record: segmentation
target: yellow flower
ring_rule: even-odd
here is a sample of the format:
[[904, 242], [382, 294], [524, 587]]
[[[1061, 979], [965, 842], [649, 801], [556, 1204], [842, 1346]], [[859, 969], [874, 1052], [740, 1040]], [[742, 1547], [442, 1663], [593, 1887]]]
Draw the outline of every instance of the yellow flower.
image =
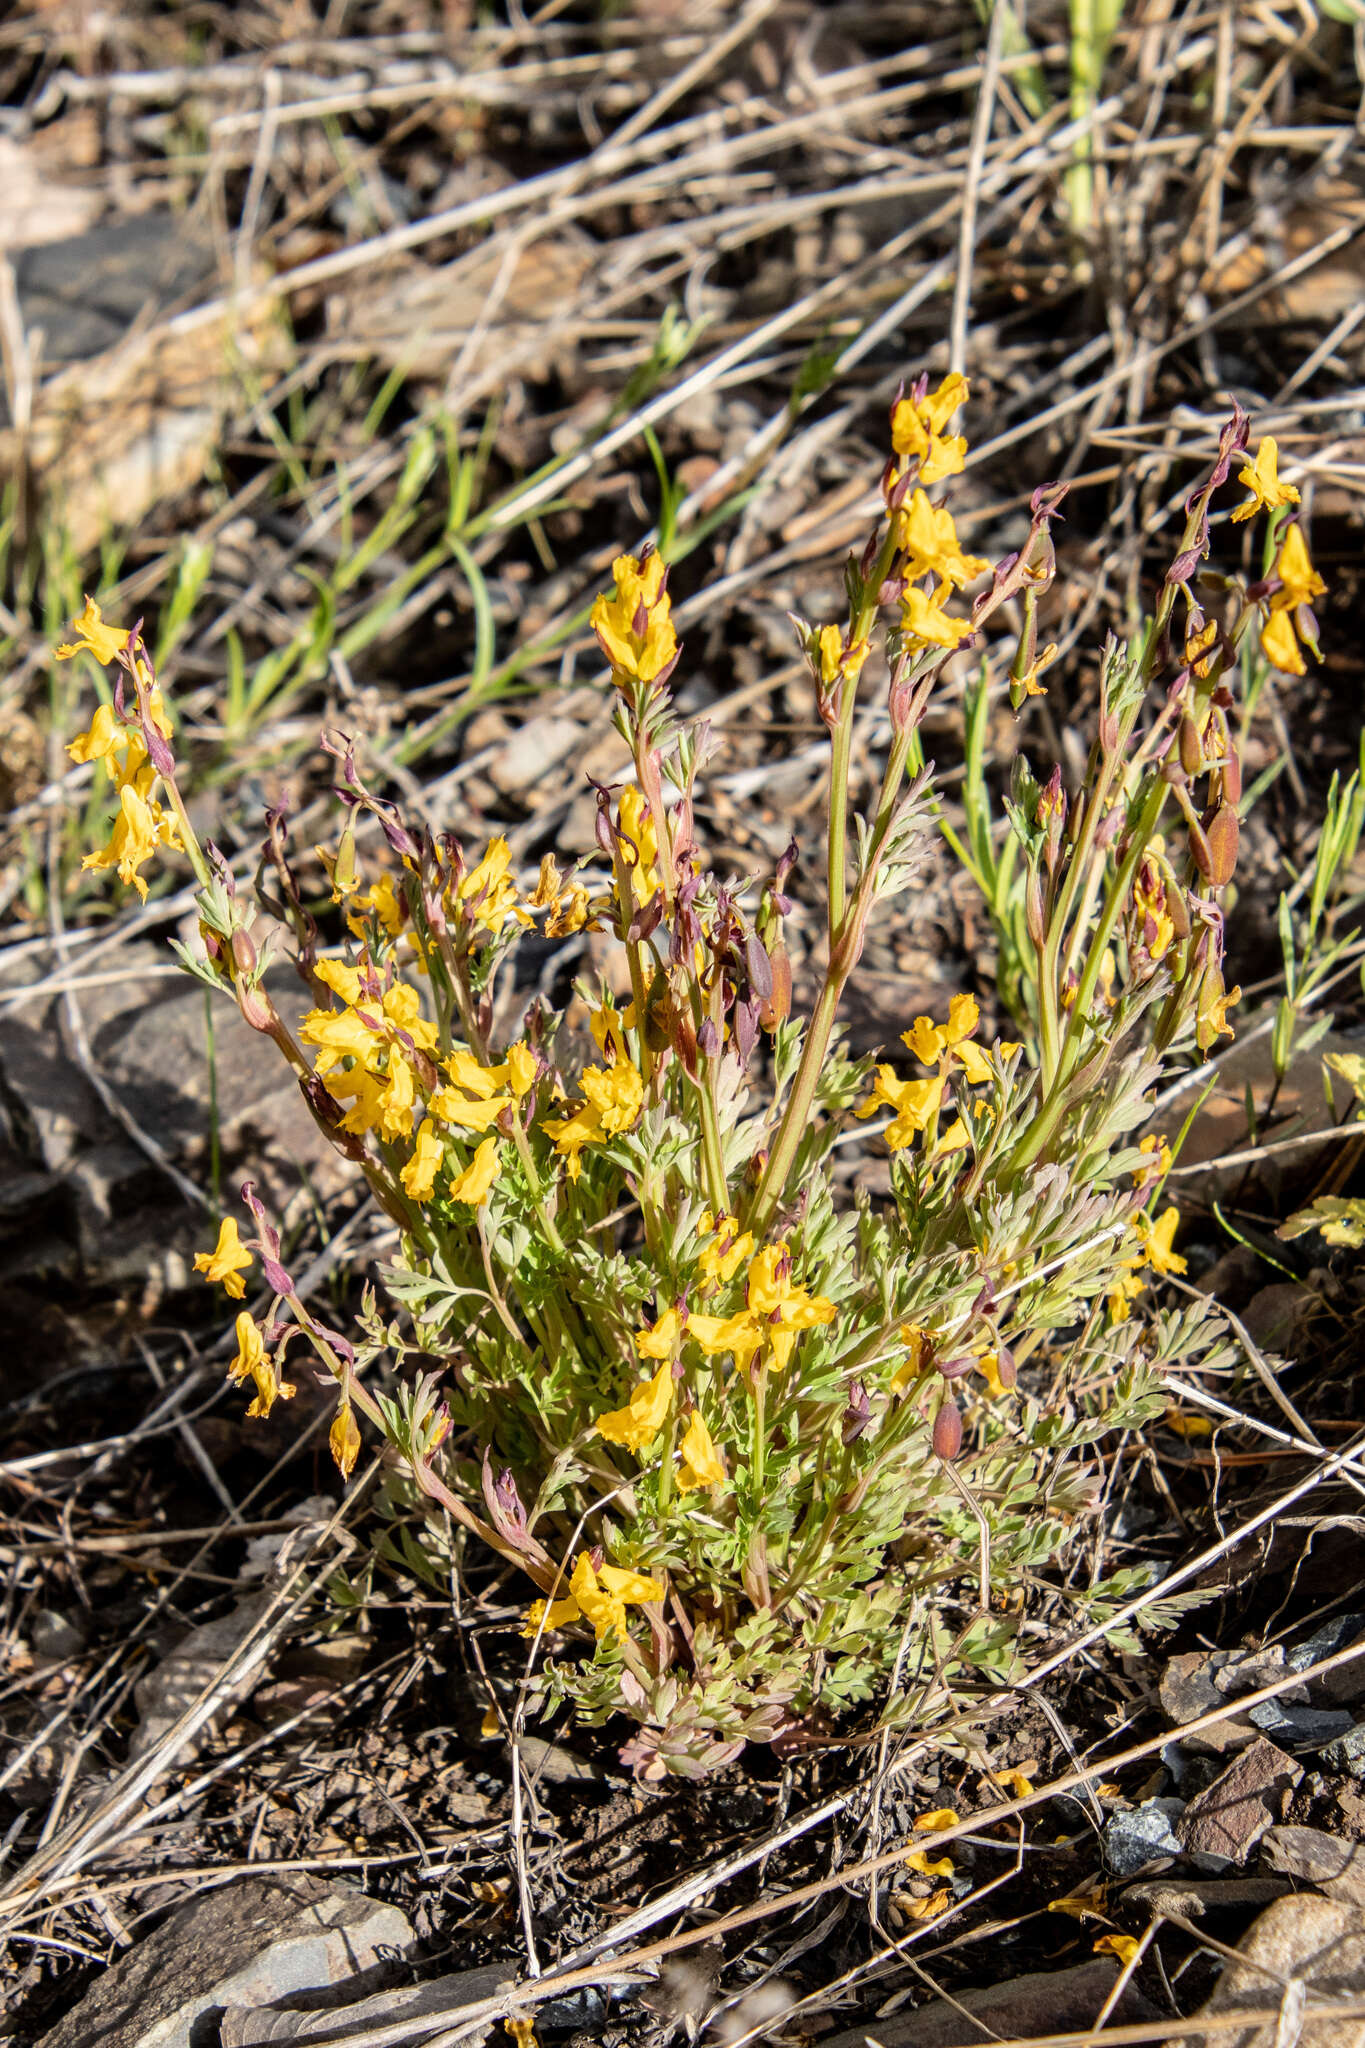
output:
[[673, 1395], [673, 1367], [671, 1357], [666, 1357], [653, 1377], [636, 1388], [626, 1408], [603, 1414], [596, 1423], [596, 1433], [605, 1440], [638, 1452], [657, 1436], [667, 1418]]
[[1301, 527], [1295, 522], [1287, 528], [1273, 572], [1282, 585], [1268, 600], [1268, 615], [1260, 633], [1260, 644], [1268, 660], [1287, 673], [1303, 676], [1306, 672], [1292, 617], [1297, 608], [1326, 593], [1326, 584], [1313, 568]]
[[1098, 1938], [1093, 1945], [1093, 1952], [1097, 1954], [1113, 1954], [1125, 1966], [1131, 1964], [1139, 1954], [1140, 1944], [1136, 1938], [1126, 1935], [1110, 1933]]
[[837, 1312], [834, 1303], [823, 1297], [815, 1296], [792, 1282], [790, 1253], [787, 1244], [779, 1242], [763, 1247], [751, 1265], [747, 1286], [747, 1303], [750, 1314], [759, 1320], [768, 1342], [770, 1360], [774, 1371], [785, 1371], [799, 1332], [831, 1323]]
[[[925, 1064], [939, 1063], [944, 1074], [956, 1063], [962, 1066], [970, 1084], [977, 1085], [992, 1079], [992, 1071], [980, 1048], [969, 1041], [979, 1025], [979, 1005], [970, 994], [960, 993], [951, 999], [947, 1024], [937, 1028], [928, 1016], [921, 1015], [902, 1037], [902, 1042]], [[1001, 1046], [1002, 1056], [1016, 1048]]]
[[727, 1284], [752, 1252], [753, 1238], [750, 1232], [741, 1232], [738, 1217], [726, 1214], [714, 1219], [708, 1210], [701, 1218], [701, 1230], [711, 1235], [711, 1242], [703, 1246], [699, 1260], [699, 1269], [704, 1279], [712, 1285]]
[[865, 637], [845, 651], [843, 635], [839, 627], [829, 624], [819, 629], [816, 642], [821, 681], [827, 686], [831, 685], [841, 673], [850, 678], [858, 676], [870, 653], [870, 643]]
[[1299, 490], [1278, 478], [1278, 449], [1274, 437], [1266, 436], [1260, 441], [1254, 461], [1246, 464], [1239, 472], [1238, 481], [1248, 488], [1252, 495], [1231, 513], [1234, 524], [1250, 520], [1259, 510], [1272, 510], [1300, 502]]
[[1165, 883], [1159, 871], [1150, 863], [1144, 862], [1133, 882], [1132, 897], [1143, 943], [1151, 960], [1158, 963], [1164, 956], [1175, 938], [1175, 925], [1167, 909]]
[[491, 840], [482, 860], [461, 879], [457, 892], [459, 900], [468, 907], [474, 923], [497, 937], [511, 917], [526, 929], [534, 923], [530, 912], [521, 906], [515, 885], [510, 876], [510, 847], [505, 837], [498, 835]]
[[1146, 1281], [1136, 1269], [1138, 1261], [1125, 1262], [1132, 1270], [1120, 1272], [1107, 1298], [1110, 1321], [1120, 1323], [1129, 1319], [1131, 1312], [1130, 1303], [1146, 1290]]
[[1015, 1798], [1022, 1799], [1030, 1797], [1034, 1789], [1032, 1782], [1018, 1767], [991, 1772], [992, 1780], [1007, 1789]]
[[1159, 1178], [1163, 1178], [1169, 1173], [1172, 1163], [1172, 1153], [1165, 1138], [1156, 1134], [1148, 1133], [1139, 1142], [1138, 1151], [1145, 1156], [1143, 1164], [1133, 1170], [1134, 1184], [1140, 1184], [1147, 1176], [1153, 1164], [1157, 1167]]
[[681, 1464], [677, 1476], [677, 1484], [680, 1493], [724, 1483], [726, 1476], [725, 1467], [699, 1411], [694, 1411], [680, 1443]]
[[168, 818], [159, 805], [149, 802], [146, 793], [130, 783], [120, 789], [120, 809], [106, 847], [86, 856], [82, 863], [83, 869], [101, 871], [116, 867], [120, 880], [135, 887], [144, 902], [147, 896], [147, 886], [140, 872], [160, 843], [177, 849], [182, 845], [173, 820]]
[[706, 1356], [733, 1355], [739, 1370], [744, 1369], [762, 1345], [763, 1333], [754, 1316], [745, 1308], [725, 1318], [690, 1312], [687, 1324], [687, 1334], [696, 1341]]
[[570, 1179], [579, 1177], [581, 1150], [588, 1144], [599, 1143], [630, 1128], [643, 1106], [644, 1086], [640, 1073], [628, 1059], [619, 1058], [608, 1068], [589, 1067], [584, 1071], [580, 1084], [585, 1100], [580, 1108], [564, 1119], [546, 1119], [542, 1126], [553, 1142], [556, 1152], [567, 1159]]
[[486, 1203], [492, 1186], [500, 1174], [500, 1159], [497, 1139], [488, 1136], [478, 1147], [468, 1166], [450, 1181], [450, 1198], [478, 1207]]
[[955, 1810], [947, 1808], [932, 1809], [913, 1821], [912, 1833], [926, 1832], [935, 1833], [943, 1832], [957, 1825], [959, 1817]]
[[526, 1042], [517, 1042], [508, 1049], [505, 1064], [509, 1089], [515, 1100], [520, 1102], [535, 1086], [539, 1070], [539, 1063], [535, 1054]]
[[539, 1627], [556, 1628], [581, 1617], [590, 1621], [599, 1640], [613, 1627], [623, 1637], [627, 1631], [626, 1606], [663, 1600], [665, 1588], [651, 1577], [606, 1564], [596, 1573], [589, 1555], [585, 1552], [579, 1554], [571, 1576], [569, 1594], [551, 1603], [541, 1600], [533, 1604], [521, 1634], [533, 1638]]
[[930, 1354], [930, 1332], [919, 1326], [905, 1325], [900, 1328], [898, 1334], [901, 1342], [907, 1346], [907, 1357], [892, 1375], [889, 1385], [891, 1393], [899, 1395], [928, 1369]]
[[101, 703], [95, 711], [90, 728], [68, 743], [66, 750], [71, 758], [80, 764], [98, 760], [106, 764], [111, 774], [115, 773], [115, 758], [119, 755], [127, 756], [130, 747], [137, 752], [139, 766], [145, 757], [145, 750], [139, 734], [119, 721], [111, 705]]
[[631, 891], [635, 904], [640, 907], [647, 905], [659, 891], [660, 882], [656, 864], [658, 854], [657, 835], [648, 802], [637, 788], [629, 786], [622, 789], [618, 803], [618, 828], [626, 845], [624, 858], [629, 869]]
[[400, 1179], [404, 1189], [412, 1200], [422, 1202], [430, 1198], [434, 1188], [437, 1174], [444, 1160], [444, 1149], [431, 1118], [425, 1118], [419, 1128], [413, 1153], [400, 1172]]
[[907, 1918], [920, 1922], [929, 1921], [940, 1916], [953, 1902], [953, 1893], [946, 1887], [922, 1898], [901, 1892], [894, 1893], [893, 1901], [898, 1911]]
[[894, 1111], [893, 1121], [884, 1134], [889, 1149], [896, 1150], [909, 1145], [916, 1134], [924, 1130], [937, 1114], [942, 1100], [945, 1083], [941, 1075], [925, 1080], [901, 1080], [890, 1065], [882, 1064], [877, 1067], [871, 1095], [856, 1108], [856, 1116], [866, 1118], [882, 1105]]
[[56, 659], [69, 659], [82, 652], [89, 652], [100, 665], [109, 665], [128, 643], [130, 636], [129, 631], [112, 627], [104, 622], [99, 605], [87, 595], [82, 614], [70, 621], [70, 630], [78, 636], [74, 643], [57, 646]]
[[999, 1356], [997, 1350], [989, 1349], [980, 1354], [977, 1361], [977, 1367], [986, 1381], [988, 1398], [994, 1401], [1011, 1390], [1001, 1378], [999, 1368]]
[[348, 927], [356, 938], [364, 938], [364, 913], [377, 918], [383, 930], [391, 936], [396, 936], [402, 929], [406, 916], [406, 904], [399, 894], [393, 876], [382, 875], [365, 891], [351, 896], [351, 912], [347, 918]]
[[902, 626], [907, 635], [924, 643], [953, 650], [974, 631], [970, 621], [954, 618], [941, 609], [942, 604], [951, 587], [947, 581], [940, 581], [931, 597], [918, 583], [911, 583], [905, 588], [902, 598]]
[[935, 392], [916, 405], [912, 399], [901, 399], [892, 414], [892, 446], [897, 455], [919, 460], [919, 483], [928, 485], [963, 470], [967, 444], [962, 436], [943, 438], [942, 430], [956, 411], [965, 403], [969, 395], [967, 381], [955, 371], [944, 378]]
[[241, 1310], [236, 1317], [237, 1352], [228, 1368], [229, 1378], [238, 1383], [251, 1378], [257, 1390], [255, 1397], [246, 1411], [249, 1418], [267, 1417], [276, 1398], [292, 1398], [296, 1388], [279, 1377], [265, 1349], [261, 1332], [249, 1313]]
[[1180, 1223], [1179, 1209], [1172, 1205], [1167, 1207], [1156, 1221], [1150, 1223], [1141, 1214], [1134, 1220], [1147, 1263], [1160, 1275], [1183, 1274], [1187, 1268], [1187, 1261], [1173, 1250], [1174, 1235]]
[[343, 1399], [329, 1432], [329, 1448], [343, 1480], [348, 1480], [356, 1463], [361, 1446], [361, 1438], [349, 1400]]
[[991, 565], [985, 559], [965, 556], [960, 547], [953, 518], [946, 507], [937, 508], [932, 505], [925, 491], [917, 488], [897, 519], [897, 542], [911, 559], [906, 572], [912, 579], [930, 574], [956, 588], [964, 587], [986, 572]]
[[635, 1340], [637, 1349], [643, 1357], [656, 1360], [671, 1359], [677, 1354], [683, 1323], [676, 1308], [669, 1307], [654, 1324], [637, 1332]]
[[240, 1242], [238, 1225], [234, 1217], [226, 1216], [222, 1220], [216, 1246], [211, 1253], [197, 1253], [194, 1258], [195, 1269], [203, 1273], [207, 1281], [222, 1283], [229, 1298], [244, 1299], [245, 1284], [241, 1274], [252, 1267], [252, 1256]]
[[904, 1859], [908, 1868], [922, 1875], [951, 1877], [955, 1867], [951, 1857], [947, 1856], [934, 1860], [930, 1858], [927, 1851], [911, 1851]]
[[671, 618], [671, 602], [664, 588], [666, 568], [661, 555], [652, 552], [641, 561], [624, 553], [613, 562], [614, 595], [599, 594], [592, 608], [589, 621], [613, 670], [646, 683], [654, 681], [677, 655], [677, 641]]
[[1197, 1007], [1196, 1042], [1202, 1051], [1210, 1050], [1220, 1035], [1235, 1036], [1227, 1018], [1227, 1013], [1241, 998], [1240, 985], [1227, 992], [1221, 970], [1211, 965], [1206, 971], [1200, 986]]

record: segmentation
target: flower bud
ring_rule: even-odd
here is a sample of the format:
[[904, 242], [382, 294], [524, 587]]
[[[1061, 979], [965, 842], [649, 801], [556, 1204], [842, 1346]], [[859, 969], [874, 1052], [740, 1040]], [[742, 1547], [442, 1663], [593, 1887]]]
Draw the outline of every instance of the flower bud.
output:
[[1201, 875], [1207, 880], [1212, 880], [1212, 855], [1205, 831], [1198, 821], [1191, 820], [1188, 826], [1188, 840], [1191, 857]]
[[1229, 739], [1226, 745], [1225, 755], [1221, 767], [1221, 787], [1223, 798], [1234, 806], [1240, 802], [1243, 790], [1242, 762], [1236, 744]]
[[255, 973], [258, 965], [258, 953], [250, 934], [245, 928], [239, 927], [231, 934], [231, 950], [235, 969], [240, 975], [250, 976]]
[[1026, 924], [1029, 936], [1036, 946], [1041, 947], [1045, 941], [1044, 897], [1041, 879], [1036, 870], [1031, 870], [1025, 890], [1025, 908]]
[[939, 1408], [934, 1421], [932, 1435], [932, 1445], [935, 1455], [945, 1462], [954, 1462], [960, 1453], [963, 1437], [963, 1427], [961, 1414], [955, 1402], [947, 1399]]

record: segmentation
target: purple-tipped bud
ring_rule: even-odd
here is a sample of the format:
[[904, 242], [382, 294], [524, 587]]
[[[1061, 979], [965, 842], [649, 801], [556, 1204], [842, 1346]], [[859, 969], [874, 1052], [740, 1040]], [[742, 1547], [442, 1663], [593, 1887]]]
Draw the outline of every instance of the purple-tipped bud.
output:
[[699, 1028], [696, 1038], [697, 1051], [703, 1057], [710, 1059], [717, 1057], [721, 1049], [721, 1041], [720, 1034], [713, 1019], [708, 1016]]
[[848, 1403], [841, 1422], [841, 1434], [843, 1445], [848, 1446], [864, 1434], [871, 1422], [871, 1405], [865, 1384], [860, 1380], [855, 1380], [850, 1387]]

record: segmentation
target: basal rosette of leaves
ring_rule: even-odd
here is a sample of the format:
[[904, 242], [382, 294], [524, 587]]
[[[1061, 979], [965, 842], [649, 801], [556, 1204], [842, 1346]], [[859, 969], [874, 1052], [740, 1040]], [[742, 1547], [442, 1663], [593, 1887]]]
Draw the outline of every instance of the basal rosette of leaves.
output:
[[[1037, 491], [1024, 547], [997, 565], [963, 553], [950, 509], [928, 493], [962, 469], [964, 381], [953, 376], [896, 401], [879, 527], [847, 572], [847, 618], [798, 628], [830, 744], [825, 967], [808, 1015], [795, 1014], [786, 944], [794, 844], [771, 875], [743, 881], [710, 870], [693, 809], [708, 736], [675, 720], [668, 684], [679, 655], [661, 557], [622, 556], [593, 613], [634, 772], [598, 798], [598, 858], [522, 877], [501, 838], [478, 850], [430, 831], [366, 787], [349, 740], [331, 734], [341, 826], [312, 879], [290, 859], [284, 811], [271, 813], [255, 903], [190, 825], [177, 778], [173, 726], [143, 642], [86, 607], [72, 647], [116, 668], [117, 684], [71, 752], [108, 773], [118, 808], [109, 845], [89, 858], [137, 887], [158, 846], [186, 855], [199, 879], [200, 944], [180, 957], [292, 1065], [314, 1117], [398, 1228], [402, 1247], [352, 1329], [329, 1329], [299, 1294], [255, 1189], [196, 1263], [241, 1307], [232, 1372], [263, 1419], [309, 1370], [337, 1393], [330, 1448], [348, 1481], [368, 1440], [384, 1449], [380, 1556], [443, 1582], [452, 1552], [482, 1544], [523, 1574], [528, 1607], [515, 1644], [543, 1704], [635, 1723], [622, 1754], [645, 1776], [711, 1769], [752, 1741], [820, 1739], [895, 1683], [895, 1717], [925, 1727], [1016, 1674], [1032, 1589], [1095, 1512], [1101, 1440], [1159, 1415], [1166, 1367], [1225, 1360], [1204, 1306], [1156, 1311], [1159, 1278], [1183, 1269], [1162, 1190], [1171, 1150], [1146, 1124], [1158, 1075], [1230, 1034], [1220, 899], [1235, 870], [1240, 783], [1231, 686], [1254, 629], [1266, 659], [1291, 667], [1316, 640], [1309, 600], [1322, 592], [1269, 440], [1251, 461], [1240, 412], [1197, 489], [1153, 618], [1132, 644], [1104, 649], [1098, 732], [1080, 788], [1014, 766], [1007, 860], [969, 802], [968, 843], [944, 833], [983, 886], [1000, 938], [1006, 1036], [988, 1034], [976, 998], [957, 992], [876, 1062], [846, 1056], [838, 1013], [873, 920], [913, 916], [913, 882], [936, 850], [933, 784], [918, 728], [950, 657], [968, 646], [995, 655], [1016, 709], [1037, 693], [1055, 650], [1037, 644], [1060, 488]], [[520, 938], [587, 930], [611, 935], [621, 974], [585, 990], [596, 1056], [571, 1066], [559, 1020], [537, 999], [498, 1044], [491, 1023]], [[1241, 456], [1246, 513], [1270, 513], [1263, 579], [1201, 595], [1211, 501]], [[881, 781], [862, 816], [849, 802], [853, 716], [876, 649], [890, 732]], [[892, 1156], [888, 1200], [849, 1199], [831, 1172], [835, 1143], [858, 1129]], [[285, 1015], [263, 980], [278, 950], [295, 961], [301, 996]], [[1117, 1605], [1113, 1583], [1064, 1592], [1080, 1623]]]

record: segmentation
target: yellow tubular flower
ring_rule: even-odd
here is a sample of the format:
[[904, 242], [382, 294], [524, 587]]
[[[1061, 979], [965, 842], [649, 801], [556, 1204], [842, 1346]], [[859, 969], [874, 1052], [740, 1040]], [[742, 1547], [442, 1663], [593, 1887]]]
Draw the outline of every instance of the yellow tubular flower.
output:
[[585, 1100], [582, 1107], [565, 1118], [544, 1120], [542, 1127], [553, 1141], [556, 1152], [567, 1159], [570, 1178], [576, 1179], [581, 1169], [580, 1153], [587, 1144], [600, 1143], [630, 1128], [643, 1106], [644, 1086], [642, 1077], [630, 1061], [619, 1057], [609, 1068], [588, 1067], [583, 1073], [580, 1084]]
[[711, 1235], [712, 1241], [703, 1247], [699, 1260], [699, 1269], [704, 1279], [712, 1285], [728, 1283], [753, 1251], [752, 1232], [741, 1232], [738, 1218], [733, 1215], [724, 1215], [715, 1220], [708, 1211], [701, 1217], [701, 1229]]
[[670, 1306], [654, 1324], [638, 1331], [635, 1339], [636, 1347], [642, 1357], [656, 1360], [671, 1359], [676, 1356], [684, 1323], [676, 1309]]
[[943, 438], [943, 429], [969, 396], [967, 381], [955, 371], [944, 378], [936, 390], [917, 406], [911, 398], [899, 401], [892, 415], [892, 446], [897, 455], [919, 461], [919, 482], [927, 486], [963, 470], [968, 443], [961, 436]]
[[1197, 1008], [1196, 1042], [1201, 1050], [1209, 1051], [1221, 1035], [1234, 1036], [1232, 1027], [1227, 1020], [1227, 1013], [1241, 998], [1240, 985], [1227, 992], [1221, 970], [1211, 966], [1206, 971], [1200, 986]]
[[680, 1443], [681, 1462], [677, 1475], [678, 1491], [683, 1494], [701, 1488], [725, 1483], [725, 1467], [699, 1411], [694, 1411]]
[[1271, 511], [1300, 501], [1299, 491], [1291, 485], [1280, 481], [1278, 474], [1278, 449], [1274, 437], [1266, 436], [1260, 441], [1254, 461], [1248, 463], [1240, 470], [1238, 479], [1251, 493], [1251, 497], [1231, 513], [1233, 523], [1248, 521], [1260, 510]]
[[498, 1177], [501, 1165], [497, 1140], [490, 1136], [480, 1144], [467, 1168], [450, 1181], [450, 1198], [478, 1207], [486, 1204], [492, 1186]]
[[113, 774], [115, 757], [125, 753], [134, 742], [141, 752], [141, 738], [130, 728], [120, 723], [111, 705], [101, 703], [95, 711], [90, 728], [67, 744], [66, 752], [78, 764], [101, 760]]
[[129, 631], [112, 627], [104, 622], [99, 605], [87, 595], [82, 614], [70, 621], [70, 629], [77, 637], [73, 643], [57, 646], [56, 659], [69, 659], [82, 652], [88, 652], [100, 665], [109, 665], [128, 643], [130, 636]]
[[688, 1316], [687, 1333], [709, 1357], [732, 1355], [739, 1370], [744, 1370], [763, 1344], [763, 1331], [756, 1317], [749, 1310], [741, 1310], [727, 1317], [721, 1317], [692, 1313]]
[[883, 1105], [894, 1112], [893, 1122], [883, 1134], [890, 1150], [901, 1149], [911, 1144], [916, 1134], [924, 1130], [939, 1110], [945, 1085], [942, 1075], [921, 1081], [901, 1080], [890, 1065], [878, 1065], [873, 1083], [873, 1092], [854, 1112], [861, 1118], [867, 1118]]
[[129, 783], [120, 790], [120, 809], [106, 847], [84, 857], [82, 869], [100, 871], [116, 868], [121, 882], [135, 887], [144, 903], [147, 896], [147, 885], [139, 871], [151, 857], [159, 843], [177, 847], [180, 843], [173, 824], [165, 818], [159, 805], [150, 805], [145, 796]]
[[614, 595], [599, 594], [591, 610], [590, 623], [606, 658], [616, 672], [646, 683], [655, 681], [677, 654], [677, 641], [671, 618], [671, 602], [664, 588], [665, 566], [661, 556], [652, 552], [641, 561], [625, 553], [613, 562]]
[[659, 891], [660, 882], [656, 864], [658, 852], [657, 835], [648, 803], [640, 791], [633, 786], [622, 789], [618, 804], [618, 827], [629, 848], [624, 856], [630, 870], [631, 891], [636, 905], [644, 908]]
[[514, 918], [523, 928], [529, 928], [534, 922], [530, 912], [521, 905], [516, 887], [510, 875], [510, 847], [505, 837], [498, 835], [491, 840], [482, 861], [466, 874], [459, 883], [457, 893], [460, 902], [469, 907], [474, 923], [496, 937], [501, 933], [510, 918]]
[[1302, 675], [1306, 672], [1292, 616], [1300, 605], [1308, 605], [1326, 592], [1326, 584], [1313, 567], [1301, 527], [1296, 522], [1287, 527], [1274, 570], [1282, 586], [1268, 599], [1269, 611], [1260, 633], [1262, 651], [1273, 665], [1291, 674]]
[[524, 1638], [532, 1639], [542, 1630], [557, 1629], [580, 1618], [580, 1611], [577, 1599], [570, 1594], [552, 1601], [538, 1600], [532, 1604], [521, 1633]]
[[945, 581], [940, 581], [931, 597], [918, 583], [909, 583], [902, 596], [902, 625], [908, 636], [928, 645], [954, 650], [973, 630], [970, 621], [954, 618], [941, 609], [951, 586]]
[[673, 1399], [673, 1362], [668, 1356], [653, 1377], [636, 1388], [626, 1408], [603, 1414], [595, 1425], [596, 1433], [608, 1442], [620, 1445], [637, 1452], [653, 1441], [664, 1425]]
[[1180, 1220], [1178, 1209], [1173, 1205], [1167, 1207], [1158, 1219], [1149, 1224], [1140, 1214], [1136, 1221], [1136, 1226], [1147, 1261], [1159, 1275], [1184, 1274], [1187, 1266], [1187, 1261], [1173, 1250], [1174, 1235]]
[[422, 1202], [429, 1199], [434, 1189], [436, 1178], [444, 1158], [444, 1149], [431, 1118], [425, 1118], [419, 1128], [413, 1154], [401, 1170], [400, 1177], [403, 1188], [412, 1200]]
[[329, 1432], [329, 1449], [343, 1480], [349, 1479], [358, 1457], [361, 1446], [361, 1437], [349, 1401], [343, 1398]]
[[505, 1063], [510, 1091], [514, 1099], [519, 1103], [535, 1087], [539, 1070], [539, 1063], [535, 1054], [526, 1042], [519, 1042], [509, 1047]]
[[238, 1225], [234, 1217], [226, 1216], [222, 1220], [216, 1245], [212, 1253], [196, 1253], [193, 1263], [209, 1282], [221, 1282], [228, 1296], [239, 1300], [245, 1296], [245, 1283], [241, 1275], [253, 1265], [252, 1255], [240, 1242]]
[[907, 1346], [907, 1357], [892, 1375], [889, 1385], [892, 1394], [899, 1395], [928, 1369], [930, 1360], [930, 1333], [920, 1326], [906, 1325], [899, 1328], [898, 1335], [901, 1342]]
[[910, 559], [906, 573], [914, 579], [929, 574], [955, 588], [963, 588], [989, 570], [988, 560], [964, 555], [959, 544], [954, 519], [948, 509], [933, 507], [924, 489], [916, 489], [898, 517], [897, 542]]
[[776, 1372], [785, 1370], [800, 1332], [830, 1323], [837, 1313], [835, 1305], [824, 1297], [814, 1296], [792, 1281], [789, 1248], [780, 1242], [763, 1247], [751, 1265], [747, 1287], [747, 1301], [751, 1316], [758, 1320], [768, 1339], [771, 1364]]
[[611, 1627], [624, 1637], [627, 1630], [626, 1606], [663, 1600], [664, 1588], [654, 1578], [606, 1564], [596, 1573], [588, 1553], [580, 1553], [570, 1583], [572, 1593], [583, 1615], [593, 1626], [599, 1641]]
[[276, 1398], [293, 1398], [296, 1388], [279, 1377], [266, 1351], [260, 1330], [248, 1312], [240, 1311], [236, 1318], [235, 1328], [238, 1349], [228, 1369], [229, 1378], [239, 1383], [249, 1379], [255, 1383], [256, 1395], [246, 1411], [248, 1418], [263, 1418], [268, 1416]]

